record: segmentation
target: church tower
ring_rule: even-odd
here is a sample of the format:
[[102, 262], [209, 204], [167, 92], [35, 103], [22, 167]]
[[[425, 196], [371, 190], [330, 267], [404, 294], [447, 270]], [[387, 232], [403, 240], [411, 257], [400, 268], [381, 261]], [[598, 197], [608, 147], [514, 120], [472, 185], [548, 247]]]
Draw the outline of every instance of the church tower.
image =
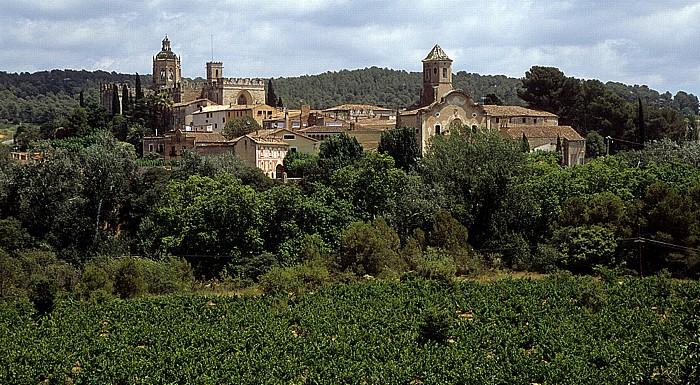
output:
[[438, 101], [448, 92], [452, 90], [452, 61], [445, 53], [439, 45], [435, 45], [426, 58], [422, 61], [423, 65], [423, 84], [420, 103], [421, 106], [426, 106]]
[[158, 89], [164, 86], [172, 86], [181, 83], [181, 72], [180, 59], [171, 49], [170, 41], [166, 35], [162, 43], [162, 49], [153, 59], [153, 88]]
[[223, 78], [223, 62], [206, 62], [207, 81], [214, 81]]

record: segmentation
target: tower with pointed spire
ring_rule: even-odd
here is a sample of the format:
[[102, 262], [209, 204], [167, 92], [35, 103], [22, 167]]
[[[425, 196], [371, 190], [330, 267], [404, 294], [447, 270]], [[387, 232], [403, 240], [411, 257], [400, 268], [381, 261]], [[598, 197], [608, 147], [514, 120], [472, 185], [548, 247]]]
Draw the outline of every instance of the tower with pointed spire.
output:
[[426, 106], [438, 101], [448, 92], [452, 90], [452, 60], [446, 54], [437, 43], [423, 61], [423, 85], [421, 93], [420, 106]]

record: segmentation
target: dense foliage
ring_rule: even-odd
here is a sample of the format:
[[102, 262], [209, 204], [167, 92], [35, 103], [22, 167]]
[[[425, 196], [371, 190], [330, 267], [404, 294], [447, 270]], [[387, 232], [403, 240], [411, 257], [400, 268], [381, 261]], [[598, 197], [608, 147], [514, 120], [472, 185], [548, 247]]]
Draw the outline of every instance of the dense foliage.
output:
[[537, 383], [576, 384], [691, 384], [699, 379], [697, 355], [700, 286], [695, 283], [680, 283], [662, 277], [640, 280], [611, 277], [606, 281], [557, 275], [541, 280], [504, 280], [486, 284], [466, 282], [446, 284], [407, 277], [405, 282], [381, 282], [369, 284], [336, 284], [289, 300], [286, 295], [258, 297], [190, 296], [157, 297], [126, 301], [114, 300], [89, 303], [60, 299], [51, 316], [40, 316], [24, 301], [0, 305], [0, 383], [82, 383], [315, 384], [364, 383], [435, 384], [467, 383], [472, 384]]
[[[96, 71], [53, 70], [30, 73], [9, 74], [5, 72], [0, 72], [0, 119], [12, 122], [25, 122], [42, 123], [49, 122], [78, 106], [83, 92], [84, 104], [99, 103], [100, 98], [99, 94], [100, 84], [123, 83], [134, 84], [134, 75], [120, 74], [114, 72]], [[150, 76], [140, 76], [144, 86], [148, 86], [151, 81]]]

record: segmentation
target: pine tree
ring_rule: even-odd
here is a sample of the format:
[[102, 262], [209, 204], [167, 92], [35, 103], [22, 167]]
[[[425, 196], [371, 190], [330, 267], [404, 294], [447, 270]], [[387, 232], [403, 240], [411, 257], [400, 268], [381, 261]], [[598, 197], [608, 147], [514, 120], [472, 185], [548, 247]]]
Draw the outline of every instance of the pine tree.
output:
[[272, 82], [272, 78], [271, 77], [268, 81], [267, 88], [266, 100], [266, 104], [272, 107], [277, 107], [278, 105], [278, 98], [276, 94], [275, 93]]
[[116, 84], [112, 84], [112, 115], [116, 115], [121, 113], [120, 108], [120, 104], [118, 88]]

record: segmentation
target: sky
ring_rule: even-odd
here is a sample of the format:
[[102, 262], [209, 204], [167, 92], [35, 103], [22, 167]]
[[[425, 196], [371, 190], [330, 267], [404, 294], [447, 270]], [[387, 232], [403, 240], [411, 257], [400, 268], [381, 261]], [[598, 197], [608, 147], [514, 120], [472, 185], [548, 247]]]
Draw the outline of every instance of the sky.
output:
[[617, 1], [392, 0], [364, 1], [330, 0], [138, 0], [0, 0], [0, 71], [11, 73], [57, 69], [96, 70], [151, 74], [152, 58], [161, 49], [161, 41], [167, 33], [174, 52], [180, 56], [183, 77], [205, 77], [205, 62], [223, 61], [225, 77], [286, 77], [376, 66], [412, 72], [421, 72], [421, 61], [437, 43], [453, 61], [453, 72], [463, 71], [485, 75], [503, 75], [520, 78], [533, 66], [553, 66], [576, 78], [646, 85], [660, 92], [682, 90], [700, 96], [700, 1], [665, 0]]

